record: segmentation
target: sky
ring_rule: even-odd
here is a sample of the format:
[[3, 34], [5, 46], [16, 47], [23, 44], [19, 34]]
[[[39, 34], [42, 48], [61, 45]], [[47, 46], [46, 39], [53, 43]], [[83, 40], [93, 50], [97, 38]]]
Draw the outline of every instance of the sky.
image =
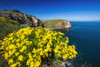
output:
[[5, 10], [3, 9], [11, 10], [15, 9], [28, 14], [33, 15], [42, 20], [58, 19], [65, 19], [71, 21], [100, 21], [100, 0], [0, 0], [0, 10]]

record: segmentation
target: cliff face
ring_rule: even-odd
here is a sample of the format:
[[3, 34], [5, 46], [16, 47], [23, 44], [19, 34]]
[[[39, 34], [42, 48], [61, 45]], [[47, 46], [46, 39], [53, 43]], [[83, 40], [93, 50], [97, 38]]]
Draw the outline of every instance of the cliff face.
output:
[[14, 20], [19, 22], [19, 24], [26, 24], [32, 27], [41, 26], [43, 26], [43, 24], [39, 19], [34, 16], [30, 15], [17, 11], [0, 11], [0, 17], [5, 17], [5, 18]]
[[56, 28], [59, 29], [70, 28], [71, 28], [71, 23], [67, 20], [64, 21], [56, 25]]

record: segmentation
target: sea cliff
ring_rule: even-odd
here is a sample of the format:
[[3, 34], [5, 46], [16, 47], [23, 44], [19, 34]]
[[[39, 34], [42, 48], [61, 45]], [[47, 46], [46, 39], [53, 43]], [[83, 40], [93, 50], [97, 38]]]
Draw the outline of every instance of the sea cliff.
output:
[[60, 19], [55, 19], [51, 20], [44, 20], [43, 22], [44, 26], [48, 28], [49, 29], [58, 29], [71, 28], [72, 25], [71, 24], [68, 20]]

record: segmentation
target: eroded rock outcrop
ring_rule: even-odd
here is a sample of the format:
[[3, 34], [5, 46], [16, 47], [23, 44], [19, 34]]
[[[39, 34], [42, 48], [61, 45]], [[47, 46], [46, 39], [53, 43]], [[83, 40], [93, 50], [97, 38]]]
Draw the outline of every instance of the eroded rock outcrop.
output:
[[56, 28], [59, 29], [70, 28], [71, 28], [71, 23], [67, 20], [65, 20], [65, 21], [58, 24], [57, 24]]
[[32, 20], [34, 25], [36, 26], [40, 26], [44, 27], [43, 23], [38, 19], [36, 17], [32, 16]]

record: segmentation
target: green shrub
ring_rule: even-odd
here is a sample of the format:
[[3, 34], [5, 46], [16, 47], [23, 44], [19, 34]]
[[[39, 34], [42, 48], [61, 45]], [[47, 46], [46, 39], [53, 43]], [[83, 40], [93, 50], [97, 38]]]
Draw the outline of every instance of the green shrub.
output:
[[20, 13], [20, 11], [18, 10], [11, 10], [11, 12], [16, 12]]
[[29, 26], [28, 24], [20, 24], [20, 28], [25, 28]]

